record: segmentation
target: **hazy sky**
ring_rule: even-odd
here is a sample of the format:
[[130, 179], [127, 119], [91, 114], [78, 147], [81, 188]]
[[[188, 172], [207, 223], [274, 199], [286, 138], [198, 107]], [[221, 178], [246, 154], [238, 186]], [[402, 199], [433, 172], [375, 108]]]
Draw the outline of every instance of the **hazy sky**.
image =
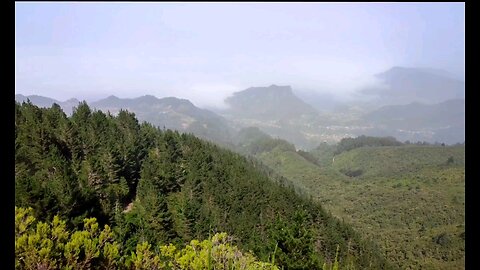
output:
[[394, 66], [442, 68], [463, 78], [465, 70], [465, 3], [172, 3], [150, 2], [138, 3], [118, 2], [63, 3], [57, 2], [32, 3], [16, 2], [15, 6], [16, 64], [16, 93], [43, 95], [62, 100], [74, 97], [81, 99], [96, 100], [112, 94], [121, 97], [135, 97], [149, 93], [158, 97], [173, 96], [188, 98], [198, 106], [218, 105], [229, 94], [252, 86], [289, 85], [298, 90], [306, 89], [343, 95], [350, 93], [369, 80], [370, 76]]

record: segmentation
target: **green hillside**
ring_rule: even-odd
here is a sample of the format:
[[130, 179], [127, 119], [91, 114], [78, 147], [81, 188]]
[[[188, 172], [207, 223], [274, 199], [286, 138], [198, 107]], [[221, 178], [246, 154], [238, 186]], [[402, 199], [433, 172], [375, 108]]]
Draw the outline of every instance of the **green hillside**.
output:
[[135, 113], [136, 117], [140, 121], [145, 121], [161, 128], [176, 130], [187, 133], [192, 133], [196, 136], [204, 139], [224, 144], [229, 142], [230, 136], [234, 132], [225, 119], [214, 113], [208, 110], [202, 109], [197, 107], [188, 100], [172, 97], [157, 98], [151, 95], [147, 95], [131, 99], [127, 98], [120, 98], [112, 96], [92, 103], [90, 106], [106, 113], [108, 111], [113, 114], [117, 113], [122, 109]]
[[[335, 157], [334, 162], [332, 147], [325, 146], [312, 152], [320, 161], [320, 166], [316, 165], [294, 152], [276, 149], [256, 156], [277, 172], [291, 180], [302, 189], [308, 192], [335, 216], [351, 224], [362, 233], [380, 245], [388, 259], [405, 269], [464, 269], [465, 250], [465, 189], [464, 146], [447, 147], [433, 146], [364, 147], [345, 152]], [[347, 176], [359, 171], [360, 175]]]
[[435, 146], [410, 146], [400, 147], [364, 147], [345, 152], [335, 157], [332, 167], [339, 171], [363, 170], [362, 176], [367, 177], [379, 177], [383, 176], [388, 177], [394, 176], [399, 174], [414, 173], [423, 169], [429, 166], [437, 166], [446, 165], [450, 160], [451, 166], [457, 165], [464, 166], [465, 162], [465, 146], [459, 146], [443, 147]]
[[[82, 230], [85, 217], [96, 218], [100, 227], [109, 224], [120, 247], [119, 254], [128, 255], [135, 251], [137, 244], [147, 241], [155, 248], [171, 243], [182, 249], [193, 239], [201, 241], [218, 232], [227, 232], [241, 251], [253, 253], [261, 261], [273, 261], [282, 269], [319, 269], [325, 264], [330, 265], [335, 261], [337, 249], [339, 263], [342, 268], [369, 269], [394, 269], [372, 242], [366, 241], [349, 225], [331, 216], [317, 203], [298, 194], [287, 179], [279, 177], [261, 164], [187, 134], [158, 129], [147, 123], [140, 124], [134, 114], [121, 110], [116, 116], [93, 110], [85, 103], [81, 103], [74, 111], [71, 117], [67, 117], [57, 105], [47, 108], [39, 108], [30, 103], [15, 104], [15, 205], [23, 208], [32, 207], [32, 214], [40, 221], [51, 221], [57, 214], [66, 222], [67, 230]], [[36, 246], [42, 255], [48, 254], [48, 249], [43, 251], [41, 246]], [[78, 256], [88, 256], [80, 252]]]

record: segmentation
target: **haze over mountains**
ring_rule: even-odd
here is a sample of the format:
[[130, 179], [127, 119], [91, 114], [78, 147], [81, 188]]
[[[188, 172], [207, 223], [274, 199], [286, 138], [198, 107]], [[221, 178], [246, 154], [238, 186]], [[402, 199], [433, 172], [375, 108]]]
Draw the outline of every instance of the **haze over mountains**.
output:
[[[413, 141], [442, 142], [449, 144], [465, 141], [465, 102], [464, 98], [465, 84], [446, 72], [432, 69], [393, 67], [387, 71], [376, 75], [380, 82], [377, 88], [362, 89], [358, 94], [375, 97], [370, 103], [361, 102], [337, 103], [332, 99], [326, 101], [330, 106], [324, 110], [320, 110], [318, 104], [321, 98], [314, 99], [315, 94], [311, 94], [308, 103], [297, 96], [291, 85], [280, 86], [273, 84], [267, 87], [252, 87], [235, 93], [226, 99], [227, 109], [211, 111], [197, 107], [189, 100], [172, 97], [158, 98], [149, 94], [136, 98], [122, 98], [111, 96], [91, 103], [93, 108], [114, 114], [123, 109], [134, 112], [139, 120], [149, 122], [157, 126], [192, 133], [200, 137], [224, 144], [234, 144], [233, 136], [242, 128], [256, 127], [273, 137], [284, 139], [295, 144], [296, 148], [311, 149], [323, 142], [336, 142], [345, 137], [362, 135], [385, 136], [393, 136], [402, 141], [408, 140]], [[73, 107], [80, 103], [75, 97], [64, 102], [46, 97], [36, 96], [24, 96], [20, 94], [15, 97], [19, 103], [29, 98], [32, 103], [42, 107], [48, 107], [55, 103], [59, 104], [67, 114], [71, 114]]]
[[457, 99], [465, 97], [465, 82], [455, 78], [454, 75], [442, 70], [419, 68], [394, 67], [384, 72], [375, 75], [379, 80], [383, 87], [371, 88], [362, 89], [362, 93], [375, 96], [377, 98], [376, 102], [386, 104], [401, 104], [410, 103], [415, 101], [432, 104], [441, 102], [450, 99]]
[[32, 103], [40, 107], [49, 107], [54, 103], [55, 103], [61, 106], [64, 111], [67, 115], [71, 115], [73, 111], [73, 108], [78, 105], [80, 101], [76, 98], [72, 98], [62, 102], [52, 98], [35, 95], [33, 95], [25, 96], [21, 94], [17, 94], [14, 99], [20, 103], [25, 101], [26, 102], [28, 98]]
[[172, 97], [167, 97], [159, 99], [151, 95], [147, 95], [131, 99], [122, 99], [112, 95], [104, 99], [91, 103], [92, 107], [99, 110], [116, 114], [122, 109], [134, 112], [139, 119], [153, 124], [163, 129], [163, 127], [189, 133], [193, 133], [199, 137], [222, 143], [227, 142], [231, 136], [232, 130], [224, 119], [220, 116], [210, 111], [196, 107], [189, 100]]
[[233, 115], [237, 118], [248, 118], [259, 119], [267, 121], [282, 119], [296, 119], [300, 117], [316, 116], [317, 112], [309, 105], [295, 95], [292, 91], [291, 86], [282, 86], [272, 85], [268, 87], [252, 87], [242, 91], [233, 93], [233, 95], [227, 98], [226, 103], [231, 106], [227, 111], [228, 113]]

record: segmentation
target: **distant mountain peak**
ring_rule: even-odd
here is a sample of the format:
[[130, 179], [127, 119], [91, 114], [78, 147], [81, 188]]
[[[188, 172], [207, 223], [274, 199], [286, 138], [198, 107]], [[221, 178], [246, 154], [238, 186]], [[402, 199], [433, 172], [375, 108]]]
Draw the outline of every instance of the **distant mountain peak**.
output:
[[[145, 95], [136, 98], [128, 99], [128, 102], [133, 103], [138, 102], [152, 104], [158, 103], [160, 99], [152, 95]], [[127, 101], [127, 99], [124, 100]]]
[[20, 94], [16, 94], [18, 95], [15, 95], [15, 100], [19, 102], [23, 102], [27, 100], [27, 99], [37, 106], [47, 108], [51, 107], [54, 103], [61, 106], [67, 115], [71, 115], [74, 106], [78, 105], [79, 101], [77, 99], [73, 98], [63, 102], [58, 100], [47, 97], [37, 95], [33, 95], [25, 96]]
[[160, 99], [161, 101], [173, 104], [179, 104], [186, 105], [194, 107], [196, 107], [190, 100], [186, 99], [179, 98], [175, 97], [167, 97]]
[[238, 116], [242, 115], [243, 117], [276, 120], [288, 118], [296, 118], [302, 115], [310, 115], [318, 113], [313, 108], [295, 95], [292, 90], [291, 86], [280, 86], [273, 84], [267, 87], [251, 87], [242, 91], [236, 92], [231, 96], [225, 99], [225, 102], [230, 105], [230, 112]]
[[149, 94], [145, 95], [138, 98], [147, 99], [148, 98], [149, 99], [153, 99], [157, 100], [158, 98], [152, 95], [147, 95]]
[[233, 96], [226, 99], [227, 103], [232, 98], [236, 96], [243, 96], [256, 95], [254, 96], [261, 95], [277, 95], [281, 94], [283, 96], [291, 96], [295, 98], [297, 98], [293, 93], [291, 86], [280, 86], [273, 84], [272, 85], [265, 87], [252, 87], [245, 89], [245, 90], [233, 93]]
[[289, 89], [287, 90], [292, 90], [291, 86], [289, 85], [281, 86], [274, 84], [271, 85], [267, 88], [275, 88], [280, 90]]
[[268, 87], [268, 88], [273, 90], [275, 91], [284, 92], [290, 94], [292, 94], [293, 96], [292, 87], [288, 85], [284, 86], [280, 86], [273, 84]]
[[111, 95], [106, 98], [104, 99], [107, 100], [116, 100], [120, 99], [120, 98], [114, 95]]

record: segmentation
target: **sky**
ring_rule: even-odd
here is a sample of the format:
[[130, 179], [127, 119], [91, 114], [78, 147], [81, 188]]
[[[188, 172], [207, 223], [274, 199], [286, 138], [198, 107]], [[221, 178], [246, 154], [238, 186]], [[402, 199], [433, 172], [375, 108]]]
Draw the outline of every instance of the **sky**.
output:
[[123, 98], [131, 98], [149, 94], [158, 97], [174, 96], [189, 99], [196, 105], [202, 107], [222, 107], [224, 99], [233, 93], [253, 86], [290, 85], [294, 90], [326, 93], [340, 97], [347, 97], [363, 86], [374, 83], [373, 76], [394, 66], [439, 68], [464, 79], [465, 71], [465, 3], [268, 3], [226, 2], [222, 3], [152, 2], [135, 3], [131, 2], [15, 2], [15, 94], [47, 96], [62, 101], [73, 97], [93, 101], [113, 95]]

